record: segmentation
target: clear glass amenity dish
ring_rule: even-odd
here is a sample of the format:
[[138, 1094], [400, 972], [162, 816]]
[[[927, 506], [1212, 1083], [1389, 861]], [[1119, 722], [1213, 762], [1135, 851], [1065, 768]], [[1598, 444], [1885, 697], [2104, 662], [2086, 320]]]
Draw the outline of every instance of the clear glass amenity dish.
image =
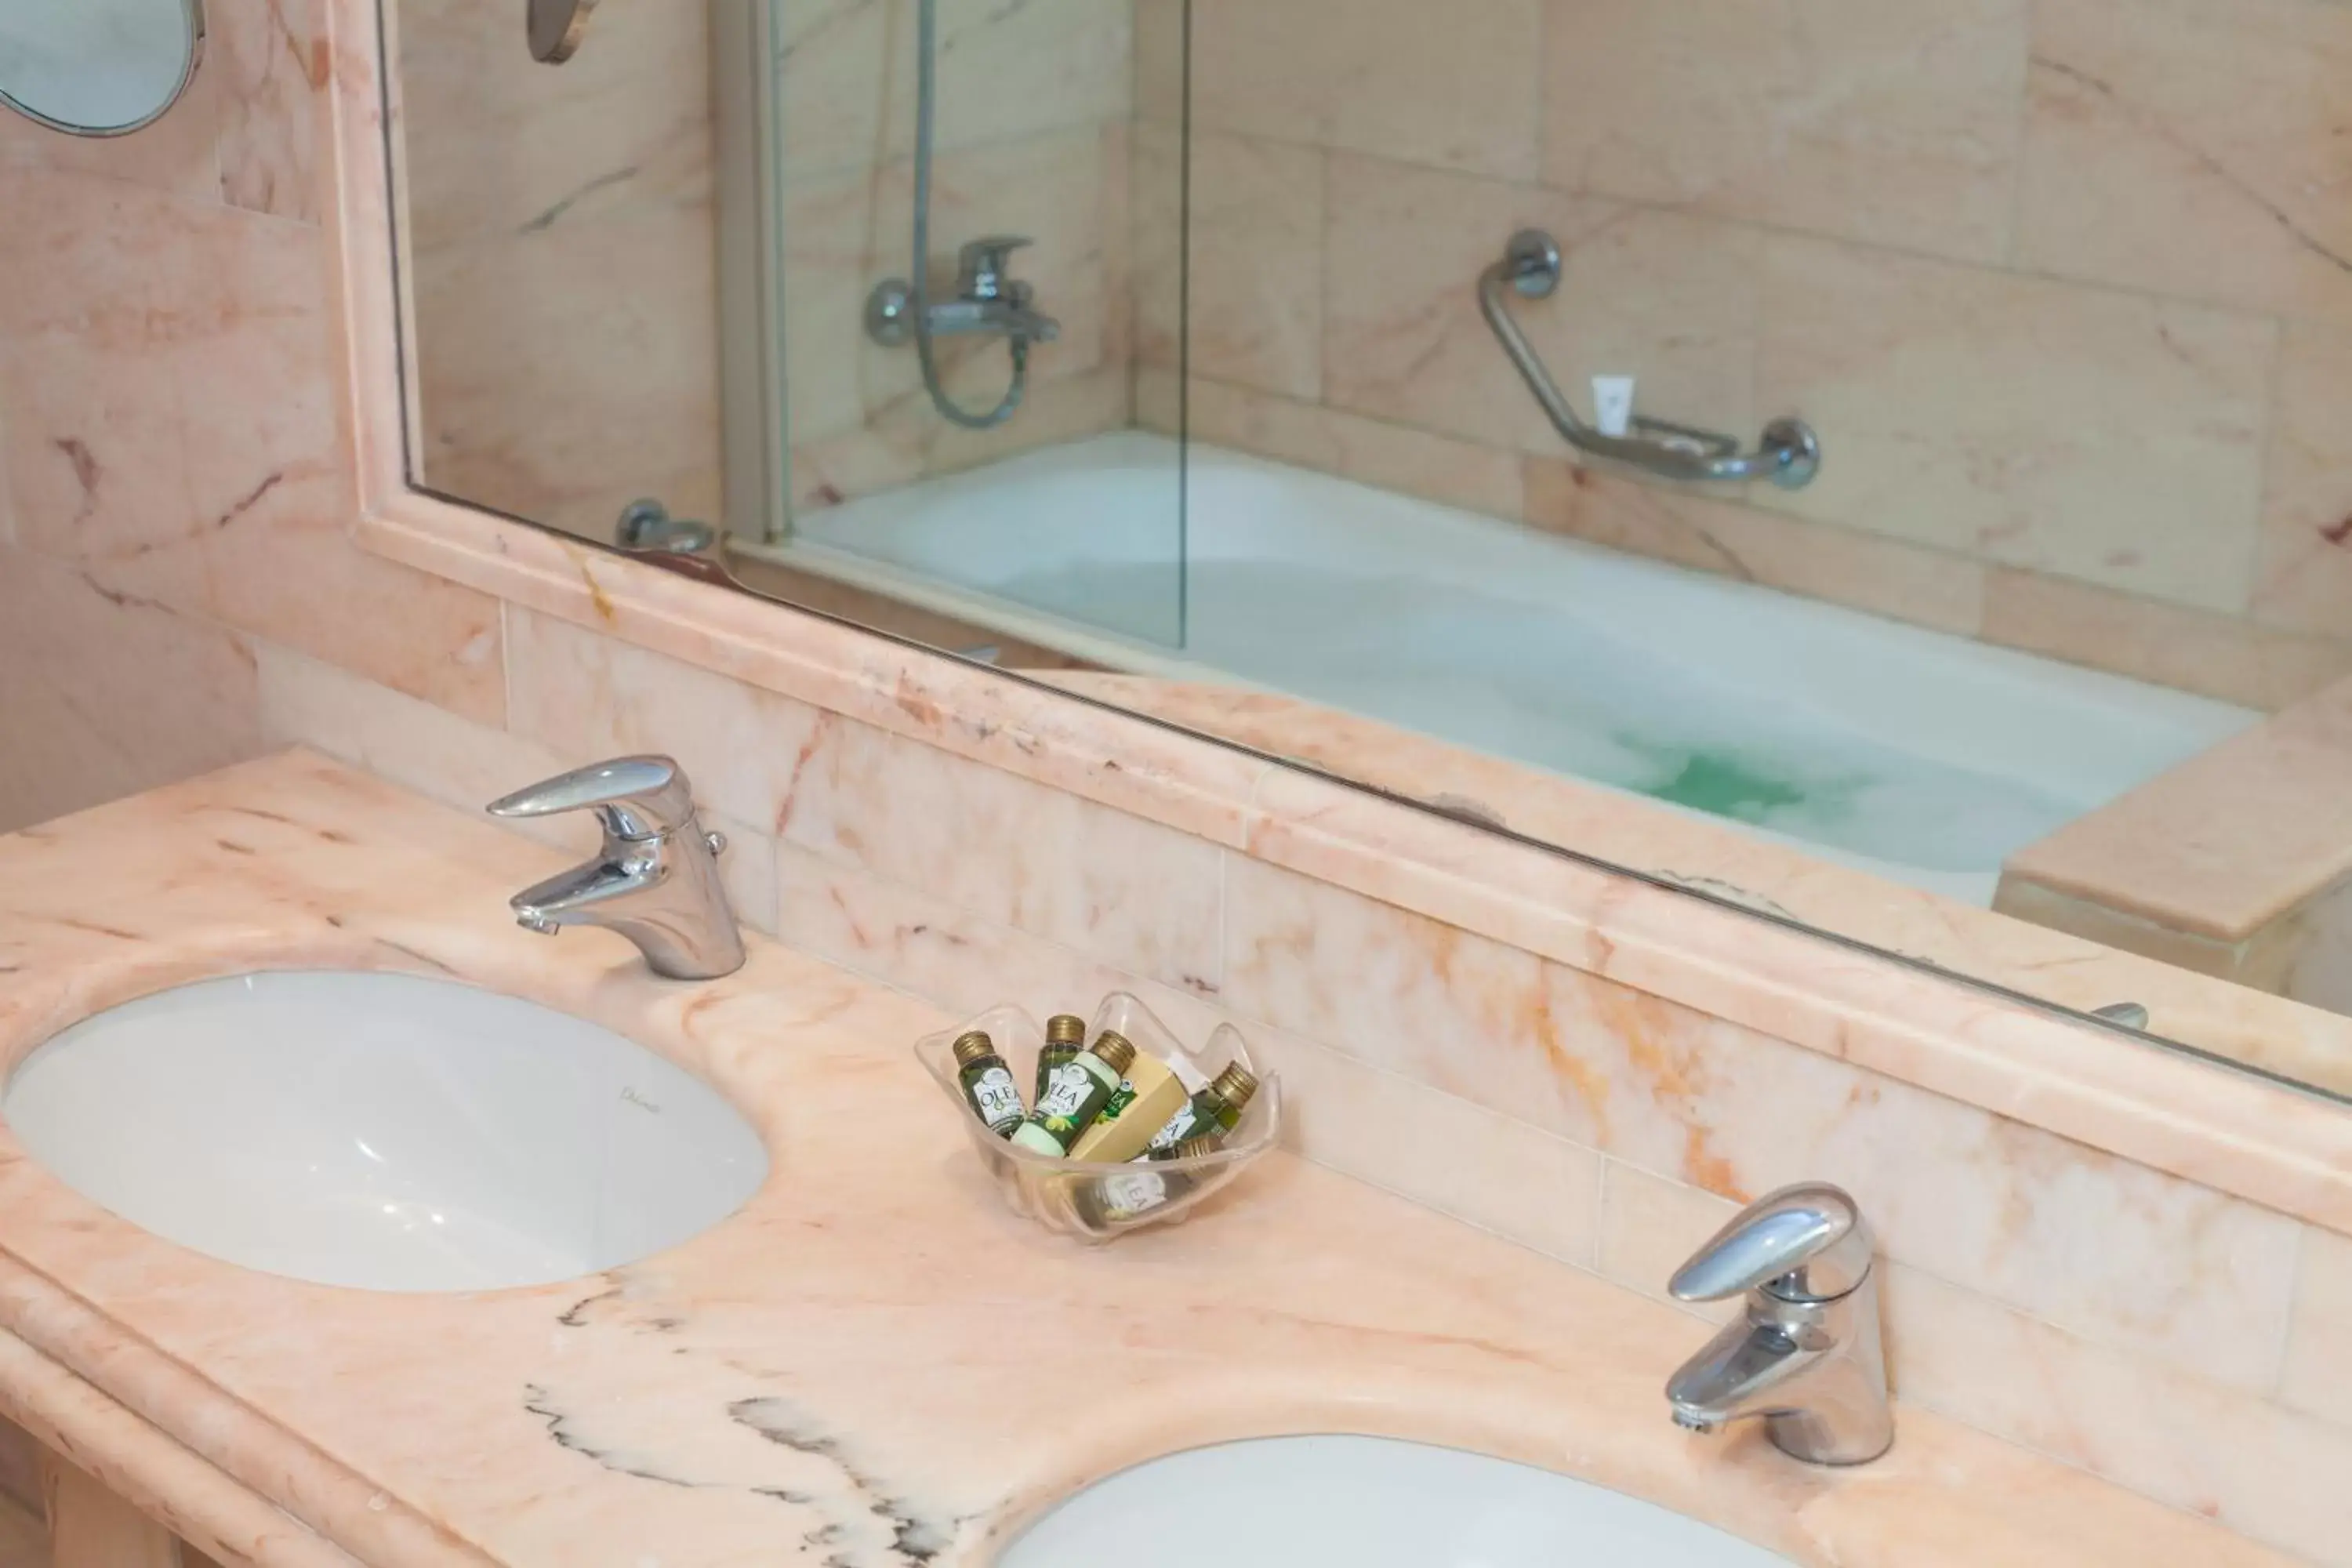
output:
[[1260, 1083], [1223, 1146], [1204, 1154], [1155, 1162], [1110, 1163], [1051, 1157], [1009, 1143], [980, 1120], [964, 1097], [953, 1052], [953, 1041], [972, 1029], [987, 1033], [1029, 1100], [1045, 1028], [1018, 1005], [1003, 1005], [916, 1043], [916, 1056], [948, 1097], [998, 1190], [1013, 1211], [1057, 1232], [1097, 1244], [1147, 1226], [1178, 1221], [1278, 1142], [1282, 1113], [1282, 1089], [1277, 1075], [1261, 1071], [1238, 1029], [1221, 1025], [1199, 1051], [1188, 1050], [1143, 1003], [1129, 994], [1106, 996], [1088, 1022], [1089, 1043], [1108, 1028], [1127, 1037], [1139, 1051], [1164, 1060], [1190, 1092], [1199, 1090], [1228, 1062], [1239, 1061]]

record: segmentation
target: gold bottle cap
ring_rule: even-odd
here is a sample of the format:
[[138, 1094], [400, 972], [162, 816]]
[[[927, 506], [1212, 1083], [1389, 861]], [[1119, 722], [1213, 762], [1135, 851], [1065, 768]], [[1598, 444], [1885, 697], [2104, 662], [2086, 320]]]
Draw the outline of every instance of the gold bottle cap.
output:
[[1087, 1026], [1085, 1020], [1074, 1015], [1057, 1014], [1048, 1019], [1045, 1027], [1046, 1043], [1052, 1045], [1083, 1046]]
[[1202, 1135], [1183, 1140], [1174, 1146], [1173, 1157], [1179, 1159], [1195, 1158], [1215, 1152], [1221, 1145], [1221, 1141], [1216, 1135]]
[[1238, 1060], [1228, 1064], [1211, 1082], [1209, 1089], [1237, 1111], [1245, 1107], [1259, 1088], [1259, 1079]]
[[1105, 1029], [1096, 1039], [1090, 1052], [1114, 1072], [1124, 1075], [1137, 1055], [1136, 1047], [1127, 1038], [1114, 1031]]
[[996, 1054], [992, 1040], [984, 1031], [970, 1031], [959, 1037], [953, 1044], [951, 1052], [959, 1068], [968, 1067], [976, 1061]]

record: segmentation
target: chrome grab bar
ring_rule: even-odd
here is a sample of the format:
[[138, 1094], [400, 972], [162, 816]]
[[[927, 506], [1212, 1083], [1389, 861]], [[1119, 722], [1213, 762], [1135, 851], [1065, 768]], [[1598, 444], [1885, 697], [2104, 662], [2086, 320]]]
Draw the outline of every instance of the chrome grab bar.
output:
[[1576, 449], [1673, 480], [1700, 482], [1738, 482], [1764, 477], [1783, 489], [1801, 489], [1817, 475], [1821, 459], [1821, 443], [1811, 426], [1793, 417], [1776, 418], [1765, 426], [1756, 451], [1743, 453], [1736, 437], [1634, 414], [1629, 423], [1635, 435], [1612, 436], [1583, 421], [1558, 387], [1531, 342], [1506, 307], [1506, 286], [1528, 299], [1546, 299], [1556, 291], [1562, 273], [1561, 255], [1554, 238], [1543, 230], [1523, 229], [1512, 236], [1502, 257], [1482, 272], [1477, 288], [1482, 314], [1556, 429]]

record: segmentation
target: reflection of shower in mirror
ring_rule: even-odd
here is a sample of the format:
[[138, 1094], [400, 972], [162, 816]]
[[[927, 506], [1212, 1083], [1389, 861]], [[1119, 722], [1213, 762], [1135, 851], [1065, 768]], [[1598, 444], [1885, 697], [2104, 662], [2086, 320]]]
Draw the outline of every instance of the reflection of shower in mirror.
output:
[[2146, 1034], [2352, 1093], [2352, 468], [2330, 456], [2352, 394], [2352, 277], [2294, 237], [2338, 235], [2319, 128], [2352, 119], [2352, 73], [2296, 75], [2295, 115], [2252, 119], [2296, 60], [2334, 58], [2342, 5], [2279, 0], [2280, 42], [2214, 51], [2221, 1], [2047, 0], [1875, 8], [1866, 41], [1798, 7], [1748, 6], [1774, 61], [1826, 59], [1819, 79], [1684, 47], [1693, 1], [1470, 0], [697, 0], [597, 6], [589, 40], [555, 73], [516, 45], [518, 8], [578, 20], [583, 0], [399, 0], [393, 68], [411, 479], [422, 489], [949, 653], [1733, 907]]
[[[929, 238], [938, 105], [938, 0], [919, 0], [916, 42], [918, 89], [913, 169], [911, 271], [908, 279], [886, 279], [868, 294], [865, 315], [866, 333], [876, 343], [891, 348], [911, 342], [917, 350], [924, 386], [936, 411], [953, 424], [974, 431], [991, 429], [1013, 417], [1026, 395], [1031, 345], [1054, 342], [1060, 332], [1057, 321], [1033, 309], [1034, 285], [1006, 275], [1011, 252], [1034, 243], [1026, 236], [997, 235], [970, 241], [960, 247], [955, 299], [935, 303], [929, 299]], [[1010, 360], [1010, 380], [993, 406], [976, 412], [959, 402], [942, 382], [934, 339], [954, 333], [1003, 338]]]

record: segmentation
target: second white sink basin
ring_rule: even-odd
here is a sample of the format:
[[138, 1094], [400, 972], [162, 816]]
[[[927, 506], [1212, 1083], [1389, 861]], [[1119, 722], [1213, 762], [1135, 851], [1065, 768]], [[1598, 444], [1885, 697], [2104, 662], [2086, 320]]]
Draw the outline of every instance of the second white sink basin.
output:
[[1381, 1438], [1317, 1436], [1234, 1443], [1180, 1453], [1129, 1469], [1079, 1494], [1018, 1538], [999, 1558], [999, 1568], [1095, 1568], [1113, 1559], [1123, 1568], [1293, 1568], [1308, 1563], [1391, 1568], [1791, 1568], [1788, 1560], [1668, 1510], [1571, 1478], [1475, 1454]]
[[364, 973], [291, 972], [230, 977], [157, 993], [83, 1020], [37, 1048], [0, 1089], [0, 1118], [34, 1159], [79, 1193], [140, 1226], [205, 1254], [257, 1270], [329, 1284], [395, 1291], [454, 1291], [550, 1283], [623, 1264], [683, 1241], [735, 1212], [766, 1179], [767, 1153], [753, 1130], [709, 1086], [643, 1047], [598, 1026], [514, 998], [427, 978]]

